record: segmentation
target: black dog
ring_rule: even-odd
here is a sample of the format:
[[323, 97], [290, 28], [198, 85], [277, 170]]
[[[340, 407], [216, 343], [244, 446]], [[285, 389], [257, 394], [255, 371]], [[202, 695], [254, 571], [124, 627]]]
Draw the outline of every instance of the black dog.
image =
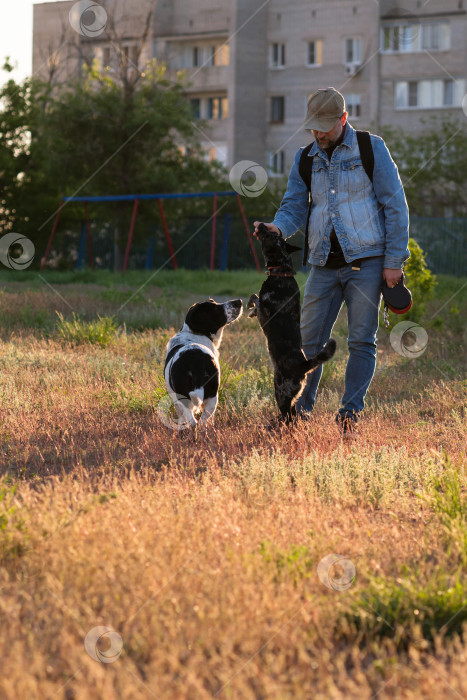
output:
[[335, 339], [330, 339], [320, 352], [313, 358], [308, 361], [301, 347], [300, 320], [300, 292], [296, 280], [290, 253], [300, 249], [289, 244], [279, 235], [271, 231], [263, 224], [258, 225], [258, 234], [266, 264], [268, 277], [262, 285], [259, 295], [252, 294], [246, 307], [251, 309], [249, 317], [258, 316], [259, 322], [267, 340], [268, 349], [274, 368], [274, 384], [276, 401], [283, 419], [289, 422], [296, 414], [295, 404], [304, 387], [306, 374], [331, 358], [335, 354], [336, 344]]

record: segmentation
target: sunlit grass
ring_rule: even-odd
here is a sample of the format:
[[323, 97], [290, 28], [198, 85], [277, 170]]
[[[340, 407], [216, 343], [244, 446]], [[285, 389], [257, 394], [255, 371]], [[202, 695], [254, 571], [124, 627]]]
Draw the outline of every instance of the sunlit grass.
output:
[[[271, 365], [258, 323], [245, 317], [226, 329], [221, 349], [221, 396], [214, 424], [207, 432], [172, 431], [159, 419], [158, 406], [167, 394], [162, 375], [166, 344], [199, 291], [163, 297], [144, 293], [117, 312], [133, 288], [79, 286], [68, 279], [57, 295], [39, 288], [0, 293], [0, 314], [9, 321], [3, 326], [0, 359], [0, 527], [1, 698], [97, 700], [107, 697], [176, 700], [223, 698], [260, 700], [429, 698], [467, 696], [465, 664], [467, 526], [466, 419], [460, 315], [449, 304], [428, 327], [430, 342], [426, 353], [414, 362], [393, 352], [386, 329], [379, 330], [378, 364], [358, 442], [343, 442], [334, 421], [344, 384], [346, 328], [342, 317], [333, 332], [339, 344], [336, 356], [326, 367], [313, 421], [273, 433], [264, 427], [275, 413]], [[113, 663], [102, 664], [88, 656], [83, 644], [87, 633], [96, 626], [112, 627], [123, 639], [122, 655]], [[331, 554], [343, 556], [355, 566], [355, 577], [340, 591], [322, 584], [317, 564]], [[159, 316], [162, 326], [143, 327], [152, 314]], [[430, 314], [442, 304], [435, 298]], [[333, 577], [343, 577], [338, 563]]]

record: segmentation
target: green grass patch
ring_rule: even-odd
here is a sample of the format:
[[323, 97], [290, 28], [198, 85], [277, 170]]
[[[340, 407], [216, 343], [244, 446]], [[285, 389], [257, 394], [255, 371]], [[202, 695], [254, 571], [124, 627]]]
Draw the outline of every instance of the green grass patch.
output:
[[97, 319], [90, 321], [83, 320], [73, 313], [71, 320], [65, 319], [61, 313], [57, 313], [59, 319], [56, 326], [56, 332], [59, 339], [63, 341], [74, 345], [87, 344], [97, 344], [104, 348], [116, 335], [117, 325], [114, 317], [102, 317], [98, 316]]
[[7, 311], [0, 312], [0, 324], [3, 330], [11, 330], [19, 327], [44, 330], [49, 324], [47, 310], [34, 308], [30, 304], [26, 303], [21, 307]]
[[[193, 270], [178, 269], [157, 271], [131, 270], [124, 273], [116, 273], [108, 270], [44, 271], [39, 274], [36, 270], [21, 271], [11, 270], [0, 270], [0, 284], [8, 285], [13, 282], [27, 283], [27, 289], [43, 288], [45, 281], [51, 285], [88, 284], [102, 285], [108, 288], [111, 297], [118, 284], [139, 292], [152, 287], [170, 290], [172, 296], [177, 297], [184, 296], [188, 291], [206, 298], [219, 296], [232, 298], [246, 296], [258, 290], [264, 278], [264, 274], [259, 274], [255, 269], [235, 271], [213, 271], [205, 269]], [[297, 278], [301, 287], [307, 277], [302, 273], [298, 273]]]
[[14, 501], [17, 484], [10, 485], [7, 478], [0, 483], [0, 561], [4, 562], [21, 556], [26, 552], [29, 536], [23, 519], [18, 512], [18, 508]]
[[460, 571], [453, 575], [438, 569], [428, 578], [422, 576], [421, 572], [405, 567], [398, 578], [380, 577], [371, 579], [368, 585], [351, 604], [338, 623], [336, 633], [354, 639], [357, 634], [364, 646], [375, 638], [391, 637], [399, 649], [407, 649], [410, 644], [416, 643], [421, 637], [431, 644], [437, 632], [449, 636], [462, 631], [462, 626], [467, 620], [466, 595]]
[[359, 633], [365, 643], [374, 637], [392, 637], [398, 646], [406, 648], [420, 637], [432, 643], [435, 633], [442, 633], [446, 636], [461, 633], [463, 624], [467, 621], [467, 594], [465, 586], [465, 567], [467, 560], [467, 499], [464, 493], [461, 476], [445, 454], [442, 471], [433, 475], [421, 497], [424, 502], [429, 504], [445, 536], [445, 550], [434, 566], [428, 554], [427, 562], [417, 562], [414, 566], [404, 565], [396, 577], [370, 577], [365, 590], [359, 592], [344, 615], [345, 622], [342, 627], [347, 630], [346, 623], [350, 623], [351, 634]]
[[125, 413], [140, 413], [153, 412], [156, 408], [157, 404], [164, 392], [163, 388], [158, 388], [151, 391], [141, 390], [136, 387], [132, 389], [131, 387], [127, 389], [120, 387], [118, 390], [106, 391], [98, 395], [99, 402], [110, 407], [113, 410]]
[[248, 415], [251, 410], [258, 412], [266, 406], [271, 407], [273, 400], [273, 384], [271, 372], [269, 366], [263, 366], [258, 369], [250, 366], [243, 371], [236, 370], [221, 359], [220, 363], [221, 371], [221, 380], [219, 390], [219, 405], [225, 407], [230, 414], [235, 414], [240, 411], [244, 417], [247, 410]]
[[292, 581], [295, 587], [301, 581], [315, 575], [317, 563], [316, 558], [306, 545], [292, 545], [286, 550], [282, 550], [266, 539], [260, 543], [260, 548], [259, 552], [261, 557], [266, 564], [273, 567], [274, 571], [274, 582], [279, 583], [283, 577]]

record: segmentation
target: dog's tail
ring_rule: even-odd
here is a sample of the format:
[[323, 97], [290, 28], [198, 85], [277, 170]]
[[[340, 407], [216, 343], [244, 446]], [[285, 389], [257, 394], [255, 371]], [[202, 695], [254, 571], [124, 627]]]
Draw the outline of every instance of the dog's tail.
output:
[[336, 350], [336, 341], [331, 338], [324, 346], [320, 352], [313, 358], [306, 361], [306, 372], [308, 372], [316, 368], [316, 367], [332, 358]]
[[201, 407], [202, 404], [204, 399], [204, 389], [205, 388], [201, 387], [189, 393], [189, 396], [194, 406], [199, 407]]

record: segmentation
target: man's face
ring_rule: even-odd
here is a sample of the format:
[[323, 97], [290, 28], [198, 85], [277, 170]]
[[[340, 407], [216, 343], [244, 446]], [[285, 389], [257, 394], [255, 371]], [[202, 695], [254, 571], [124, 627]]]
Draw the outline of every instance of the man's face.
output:
[[341, 135], [346, 122], [346, 114], [338, 120], [335, 125], [330, 131], [324, 132], [319, 131], [315, 130], [311, 130], [316, 140], [319, 147], [323, 149], [326, 149], [331, 147], [337, 142]]

